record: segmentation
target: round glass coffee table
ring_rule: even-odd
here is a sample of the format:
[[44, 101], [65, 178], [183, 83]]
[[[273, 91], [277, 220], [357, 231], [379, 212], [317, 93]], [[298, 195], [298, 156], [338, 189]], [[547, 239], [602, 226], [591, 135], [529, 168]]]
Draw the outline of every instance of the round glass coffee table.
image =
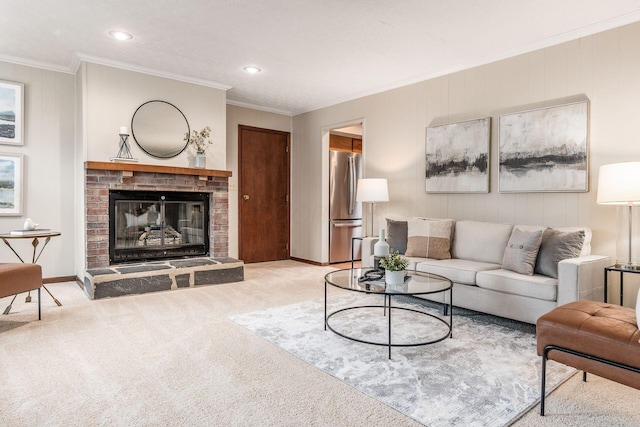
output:
[[[421, 346], [436, 343], [452, 336], [452, 290], [453, 286], [452, 281], [439, 275], [407, 270], [405, 278], [405, 282], [400, 285], [387, 285], [383, 277], [371, 270], [356, 268], [337, 270], [329, 273], [325, 276], [324, 299], [324, 330], [328, 329], [340, 336], [357, 342], [388, 347], [390, 360], [392, 347], [408, 347]], [[351, 336], [332, 327], [329, 321], [335, 315], [352, 310], [369, 309], [379, 307], [388, 319], [388, 338], [386, 342], [377, 342]], [[424, 341], [407, 343], [392, 343], [392, 313], [395, 309], [416, 313], [430, 318], [445, 325], [446, 333]], [[347, 307], [328, 313], [327, 306], [327, 285], [350, 291], [381, 295], [385, 298], [383, 305], [363, 305]], [[430, 313], [416, 309], [391, 304], [393, 297], [402, 296], [414, 296], [439, 293], [449, 291], [449, 301], [444, 306], [444, 316], [440, 317]]]

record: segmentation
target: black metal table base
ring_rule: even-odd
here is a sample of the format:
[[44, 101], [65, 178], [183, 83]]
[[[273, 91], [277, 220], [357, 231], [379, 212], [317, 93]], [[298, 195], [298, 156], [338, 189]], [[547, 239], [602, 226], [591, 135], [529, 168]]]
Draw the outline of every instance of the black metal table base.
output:
[[[452, 337], [452, 317], [453, 311], [451, 305], [444, 303], [444, 315], [449, 317], [448, 321], [433, 314], [411, 308], [396, 306], [392, 306], [392, 294], [384, 294], [384, 305], [367, 305], [346, 307], [327, 314], [327, 284], [325, 281], [324, 322], [324, 331], [328, 329], [339, 336], [357, 342], [373, 345], [384, 346], [388, 347], [388, 358], [391, 359], [391, 351], [393, 347], [414, 347], [428, 345], [436, 343]], [[346, 311], [362, 309], [368, 308], [383, 308], [383, 315], [387, 317], [388, 321], [388, 337], [387, 342], [381, 342], [371, 341], [350, 336], [335, 329], [329, 323], [329, 319], [335, 315]], [[407, 311], [430, 317], [444, 324], [448, 328], [445, 334], [431, 340], [412, 343], [392, 343], [392, 314], [393, 310], [398, 310]], [[452, 289], [449, 289], [450, 301], [452, 301]]]

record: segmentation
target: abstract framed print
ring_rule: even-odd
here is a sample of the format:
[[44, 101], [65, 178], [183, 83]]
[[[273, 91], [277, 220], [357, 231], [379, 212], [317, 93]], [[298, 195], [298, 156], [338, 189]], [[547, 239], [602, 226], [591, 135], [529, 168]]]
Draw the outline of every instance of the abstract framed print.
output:
[[489, 193], [489, 175], [490, 117], [478, 119], [448, 124], [426, 128], [426, 193]]
[[499, 192], [588, 192], [588, 147], [589, 125], [589, 101], [572, 103], [499, 116]]

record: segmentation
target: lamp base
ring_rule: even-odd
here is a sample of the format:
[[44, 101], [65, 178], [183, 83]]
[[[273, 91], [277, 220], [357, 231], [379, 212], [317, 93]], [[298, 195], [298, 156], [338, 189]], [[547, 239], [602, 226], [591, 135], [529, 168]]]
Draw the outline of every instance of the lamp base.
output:
[[613, 266], [618, 269], [636, 271], [640, 270], [640, 265], [633, 263], [617, 263]]

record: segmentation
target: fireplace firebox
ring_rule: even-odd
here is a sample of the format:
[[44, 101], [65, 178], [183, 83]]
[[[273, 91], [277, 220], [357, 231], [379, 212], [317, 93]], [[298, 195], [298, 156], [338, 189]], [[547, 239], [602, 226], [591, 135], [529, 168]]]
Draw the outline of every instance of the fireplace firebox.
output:
[[109, 190], [109, 264], [158, 260], [169, 258], [200, 256], [208, 255], [209, 249], [209, 193], [158, 191], [139, 191]]

